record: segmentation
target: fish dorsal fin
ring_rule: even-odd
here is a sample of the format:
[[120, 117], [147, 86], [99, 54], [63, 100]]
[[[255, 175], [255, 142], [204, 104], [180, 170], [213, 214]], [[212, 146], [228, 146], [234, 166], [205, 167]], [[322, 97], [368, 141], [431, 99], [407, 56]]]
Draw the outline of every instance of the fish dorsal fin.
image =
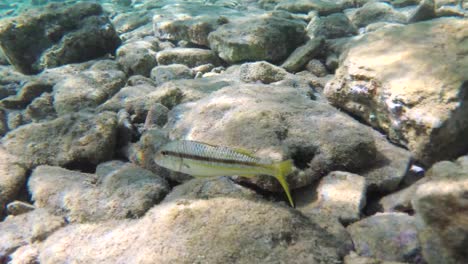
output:
[[252, 158], [258, 158], [255, 156], [249, 151], [245, 149], [238, 148], [234, 148], [233, 150], [244, 155], [248, 156]]

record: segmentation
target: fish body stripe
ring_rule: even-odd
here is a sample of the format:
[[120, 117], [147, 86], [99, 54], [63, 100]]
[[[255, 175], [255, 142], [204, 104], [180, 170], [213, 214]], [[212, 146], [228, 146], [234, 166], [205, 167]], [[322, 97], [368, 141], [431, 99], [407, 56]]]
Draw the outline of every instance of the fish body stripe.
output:
[[162, 151], [161, 154], [180, 158], [189, 159], [200, 161], [229, 164], [237, 165], [252, 166], [260, 166], [264, 165], [253, 161], [249, 161], [232, 159], [228, 159], [218, 158], [207, 156], [203, 156], [186, 153], [177, 152], [173, 151]]

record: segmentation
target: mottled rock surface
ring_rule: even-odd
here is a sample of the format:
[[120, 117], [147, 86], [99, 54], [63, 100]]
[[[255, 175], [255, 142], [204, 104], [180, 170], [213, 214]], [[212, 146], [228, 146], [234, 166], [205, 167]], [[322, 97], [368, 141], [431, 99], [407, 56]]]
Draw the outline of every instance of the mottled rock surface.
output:
[[[296, 213], [285, 207], [266, 202], [241, 198], [238, 192], [219, 193], [215, 190], [205, 191], [206, 197], [189, 195], [165, 202], [151, 209], [142, 219], [127, 221], [115, 221], [98, 224], [72, 225], [57, 232], [43, 244], [39, 258], [42, 263], [54, 263], [67, 261], [76, 261], [109, 263], [135, 261], [140, 263], [169, 262], [188, 263], [195, 261], [214, 263], [227, 262], [244, 263], [276, 261], [280, 259], [288, 259], [298, 263], [328, 263], [339, 262], [339, 256], [331, 235], [312, 221]], [[100, 254], [86, 254], [91, 250]], [[212, 189], [210, 184], [201, 189]], [[75, 247], [68, 247], [69, 243], [73, 243]], [[168, 240], [172, 243], [163, 243]], [[135, 250], [140, 253], [135, 255]]]
[[294, 50], [283, 63], [281, 66], [285, 69], [290, 72], [296, 72], [301, 70], [307, 63], [309, 61], [319, 54], [323, 46], [324, 41], [322, 37], [316, 37], [308, 41], [303, 45]]
[[359, 117], [373, 126], [386, 132], [391, 140], [408, 147], [416, 159], [428, 164], [441, 159], [455, 157], [468, 150], [468, 141], [464, 140], [468, 124], [466, 100], [468, 57], [456, 55], [467, 51], [468, 21], [450, 18], [412, 24], [405, 27], [391, 28], [372, 32], [352, 45], [345, 55], [335, 78], [325, 89], [325, 94], [333, 104]]
[[159, 85], [171, 80], [188, 79], [194, 78], [192, 70], [186, 66], [182, 64], [173, 64], [171, 65], [166, 65], [158, 66], [154, 67], [151, 71], [151, 79], [156, 83], [154, 84]]
[[106, 112], [96, 114], [80, 113], [65, 115], [53, 120], [40, 123], [36, 123], [25, 125], [6, 135], [1, 141], [6, 150], [14, 155], [17, 155], [21, 163], [25, 164], [29, 168], [43, 164], [63, 166], [77, 164], [96, 163], [112, 158], [116, 140], [117, 119], [114, 113]]
[[142, 40], [140, 41], [130, 42], [119, 47], [116, 53], [117, 59], [120, 65], [122, 65], [124, 71], [129, 75], [141, 75], [149, 77], [152, 68], [153, 68], [157, 65], [156, 54], [158, 47], [147, 41]]
[[272, 64], [265, 61], [259, 61], [261, 62], [246, 63], [241, 65], [239, 69], [240, 79], [245, 82], [255, 82], [259, 81], [266, 84], [283, 80], [289, 74], [285, 70], [277, 66]]
[[113, 53], [121, 42], [108, 18], [103, 13], [102, 8], [99, 4], [82, 2], [74, 5], [57, 4], [49, 5], [42, 9], [34, 9], [17, 17], [3, 20], [0, 26], [0, 41], [2, 48], [12, 65], [22, 72], [29, 74], [36, 73], [46, 68], [54, 67], [70, 63], [83, 61], [101, 56], [107, 53]]
[[53, 215], [45, 209], [37, 209], [31, 212], [16, 216], [10, 216], [4, 221], [0, 223], [0, 259], [7, 259], [7, 256], [12, 253], [21, 246], [46, 239], [52, 233], [66, 224], [65, 220], [61, 217]]
[[[338, 219], [341, 223], [346, 224], [359, 220], [361, 215], [361, 209], [363, 209], [366, 203], [366, 187], [365, 178], [355, 174], [345, 172], [335, 171], [330, 173], [321, 179], [317, 188], [317, 199], [312, 203], [301, 206], [300, 202], [297, 204], [300, 211], [306, 214], [310, 214], [310, 212], [316, 211], [334, 218]], [[307, 196], [310, 194], [302, 193], [301, 196]]]
[[[167, 126], [171, 139], [187, 139], [200, 141], [212, 144], [246, 149], [265, 159], [278, 160], [293, 158], [299, 170], [289, 178], [293, 188], [307, 185], [316, 179], [332, 170], [341, 169], [354, 170], [370, 166], [376, 152], [374, 140], [368, 130], [352, 119], [326, 104], [311, 100], [307, 94], [297, 89], [283, 86], [242, 84], [224, 88], [198, 101], [178, 106], [171, 112]], [[271, 177], [260, 177], [251, 180], [270, 190], [278, 183]]]
[[351, 236], [357, 253], [361, 256], [375, 258], [390, 261], [397, 261], [414, 263], [421, 260], [421, 246], [418, 239], [418, 233], [416, 227], [416, 221], [414, 217], [401, 213], [380, 213], [354, 223], [347, 227], [347, 229]]
[[208, 37], [209, 42], [211, 49], [217, 53], [219, 57], [229, 63], [233, 63], [245, 61], [253, 61], [264, 60], [272, 62], [277, 62], [285, 58], [297, 47], [304, 42], [305, 28], [305, 24], [300, 21], [271, 16], [272, 15], [264, 15], [253, 18], [248, 18], [240, 20], [220, 26], [217, 30], [212, 32]]
[[0, 219], [3, 217], [6, 204], [14, 200], [19, 193], [24, 184], [26, 180], [27, 172], [26, 168], [25, 168], [19, 164], [19, 158], [14, 156], [9, 153], [2, 147], [0, 147]]
[[159, 65], [182, 64], [187, 66], [191, 68], [202, 65], [207, 64], [212, 64], [217, 66], [221, 64], [220, 60], [213, 51], [207, 49], [191, 48], [177, 48], [173, 49], [169, 49], [158, 52], [157, 56], [157, 60]]
[[456, 163], [447, 161], [436, 163], [428, 173], [431, 177], [429, 181], [419, 184], [416, 189], [412, 198], [412, 205], [417, 215], [421, 220], [423, 225], [420, 237], [423, 247], [423, 254], [426, 260], [430, 263], [436, 263], [443, 261], [446, 263], [463, 263], [468, 261], [468, 255], [466, 251], [468, 238], [468, 201], [467, 197], [468, 189], [468, 157], [465, 156], [458, 159]]
[[112, 219], [135, 218], [142, 216], [146, 211], [163, 198], [169, 189], [167, 182], [149, 171], [130, 164], [126, 164], [122, 162], [112, 162], [99, 165], [96, 175], [67, 170], [59, 167], [45, 166], [39, 166], [33, 172], [28, 182], [29, 189], [36, 207], [52, 208], [56, 213], [62, 213], [71, 222], [93, 222]]

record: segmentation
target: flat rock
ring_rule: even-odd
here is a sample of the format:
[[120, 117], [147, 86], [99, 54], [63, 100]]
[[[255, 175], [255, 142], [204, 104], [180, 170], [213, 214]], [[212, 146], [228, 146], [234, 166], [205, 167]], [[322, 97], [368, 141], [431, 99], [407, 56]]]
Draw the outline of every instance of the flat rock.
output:
[[78, 163], [85, 164], [96, 164], [112, 157], [116, 141], [117, 121], [114, 113], [104, 112], [99, 114], [77, 113], [76, 114], [64, 115], [54, 120], [38, 123], [27, 124], [7, 134], [1, 141], [6, 150], [19, 158], [20, 162], [29, 168], [44, 164], [64, 166]]
[[[146, 211], [163, 198], [169, 189], [167, 182], [149, 171], [127, 163], [119, 162], [112, 162], [98, 166], [96, 175], [67, 170], [59, 167], [47, 166], [39, 166], [33, 172], [28, 182], [29, 189], [36, 207], [43, 207], [50, 208], [59, 213], [63, 213], [69, 222], [93, 222], [112, 219], [135, 218], [142, 216]], [[106, 169], [99, 168], [106, 165]]]
[[406, 23], [408, 19], [405, 15], [399, 12], [393, 8], [391, 4], [375, 1], [370, 1], [358, 9], [350, 18], [351, 22], [358, 28], [364, 27], [370, 24], [378, 22]]
[[54, 108], [59, 115], [73, 113], [88, 108], [93, 109], [104, 102], [111, 97], [124, 86], [126, 78], [125, 73], [119, 70], [109, 69], [93, 69], [91, 68], [87, 70], [75, 75], [68, 76], [54, 86]]
[[258, 61], [260, 62], [245, 63], [240, 66], [239, 71], [240, 79], [245, 82], [257, 82], [259, 81], [266, 84], [279, 81], [285, 79], [288, 74], [283, 68], [277, 66], [272, 64], [265, 61]]
[[222, 25], [228, 22], [232, 18], [244, 16], [246, 15], [234, 9], [224, 7], [215, 5], [204, 5], [201, 3], [180, 2], [182, 3], [168, 4], [163, 6], [154, 13], [153, 20], [153, 28], [156, 37], [176, 41], [184, 40], [198, 45], [209, 46], [208, 35]]
[[312, 18], [307, 27], [307, 34], [311, 39], [321, 37], [329, 39], [345, 37], [349, 37], [357, 34], [357, 30], [355, 26], [351, 22], [345, 14], [341, 13], [335, 13], [330, 15], [321, 17], [317, 16]]
[[275, 9], [285, 10], [294, 13], [307, 13], [311, 11], [317, 11], [321, 15], [327, 15], [341, 11], [347, 6], [343, 5], [343, 1], [319, 0], [300, 0], [296, 1], [292, 0], [282, 0], [276, 5]]
[[217, 66], [221, 64], [221, 61], [213, 51], [207, 49], [193, 48], [176, 48], [172, 49], [168, 49], [161, 51], [157, 53], [157, 61], [159, 65], [182, 64], [187, 66], [191, 68], [202, 65], [207, 64], [211, 64]]
[[[184, 139], [195, 140], [212, 144], [245, 149], [249, 150], [257, 156], [275, 161], [292, 158], [298, 170], [288, 177], [292, 188], [304, 186], [319, 178], [330, 171], [340, 169], [355, 170], [372, 165], [371, 161], [376, 153], [375, 144], [370, 132], [365, 127], [346, 115], [342, 114], [327, 104], [311, 100], [307, 93], [294, 88], [284, 86], [252, 84], [243, 84], [226, 87], [200, 100], [178, 106], [171, 111], [166, 127], [171, 139]], [[250, 179], [266, 189], [275, 190], [279, 189], [275, 178], [265, 176]]]
[[[464, 101], [467, 84], [466, 74], [468, 67], [468, 58], [456, 55], [466, 51], [466, 36], [468, 36], [468, 24], [466, 20], [450, 18], [417, 23], [402, 27], [383, 29], [370, 33], [353, 43], [346, 53], [334, 80], [327, 85], [325, 92], [328, 99], [335, 105], [349, 112], [388, 134], [391, 140], [409, 148], [416, 159], [426, 164], [430, 164], [438, 160], [457, 157], [468, 150], [468, 142], [464, 140], [468, 122]], [[446, 67], [434, 67], [434, 65], [449, 65]]]
[[10, 216], [4, 221], [0, 223], [0, 259], [8, 259], [8, 255], [12, 254], [16, 249], [22, 246], [39, 241], [42, 241], [55, 231], [66, 224], [65, 220], [61, 217], [53, 215], [45, 209], [37, 209], [33, 211], [16, 216]]
[[124, 71], [129, 75], [140, 75], [144, 76], [149, 77], [152, 68], [154, 68], [157, 64], [156, 55], [157, 47], [151, 43], [147, 41], [142, 40], [138, 41], [127, 43], [118, 48], [116, 53], [117, 59], [120, 65], [122, 65]]
[[[184, 199], [180, 198], [166, 202], [154, 207], [142, 218], [137, 220], [115, 221], [93, 224], [75, 224], [60, 230], [42, 244], [39, 257], [40, 263], [60, 263], [66, 261], [75, 261], [109, 263], [134, 261], [140, 263], [192, 263], [196, 261], [208, 263], [224, 263], [228, 262], [243, 263], [286, 261], [293, 259], [298, 263], [328, 263], [339, 262], [340, 258], [331, 234], [310, 220], [286, 207], [259, 200], [242, 199], [225, 193], [206, 197]], [[92, 254], [84, 253], [92, 251], [101, 254]], [[203, 191], [207, 193], [216, 193], [216, 191]], [[211, 188], [209, 183], [205, 188]], [[71, 242], [74, 246], [70, 247]]]
[[302, 207], [300, 202], [298, 202], [298, 207], [300, 211], [307, 215], [312, 211], [318, 211], [322, 214], [326, 214], [331, 218], [337, 218], [341, 223], [346, 224], [359, 220], [361, 215], [361, 211], [364, 207], [366, 203], [366, 185], [364, 177], [351, 173], [338, 171], [334, 171], [321, 179], [316, 190], [317, 194], [317, 199], [312, 203], [305, 204]]
[[186, 79], [190, 79], [194, 77], [192, 72], [191, 69], [186, 66], [182, 64], [174, 64], [170, 65], [166, 65], [158, 66], [154, 67], [151, 71], [151, 78], [155, 83], [156, 85], [160, 85], [168, 81], [173, 80]]
[[348, 226], [347, 229], [351, 236], [354, 243], [355, 249], [358, 255], [365, 257], [371, 257], [388, 261], [397, 261], [414, 263], [422, 259], [421, 252], [421, 247], [418, 238], [418, 232], [416, 228], [416, 222], [415, 217], [402, 213], [379, 213], [354, 223]]
[[468, 245], [468, 207], [467, 203], [468, 183], [468, 157], [465, 156], [458, 159], [456, 163], [447, 161], [436, 163], [430, 171], [431, 177], [429, 181], [419, 184], [412, 198], [412, 205], [417, 215], [422, 222], [422, 231], [420, 235], [421, 242], [423, 246], [423, 254], [428, 263], [437, 263], [441, 261], [445, 263], [463, 263], [468, 261], [468, 255], [465, 249]]
[[[58, 4], [52, 4], [40, 9], [32, 9], [16, 17], [3, 20], [0, 24], [0, 38], [1, 46], [11, 64], [24, 73], [30, 74], [39, 72], [46, 68], [54, 67], [70, 63], [83, 61], [98, 57], [109, 53], [113, 53], [121, 42], [114, 28], [107, 17], [103, 13], [102, 7], [98, 4], [82, 2], [74, 5]], [[29, 43], [35, 43], [32, 47]]]
[[277, 62], [286, 58], [293, 50], [304, 42], [305, 30], [305, 23], [297, 20], [275, 17], [268, 14], [254, 17], [249, 17], [230, 23], [225, 24], [219, 27], [208, 36], [209, 43], [212, 50], [216, 52], [220, 58], [231, 64], [238, 62], [266, 60], [272, 62]]

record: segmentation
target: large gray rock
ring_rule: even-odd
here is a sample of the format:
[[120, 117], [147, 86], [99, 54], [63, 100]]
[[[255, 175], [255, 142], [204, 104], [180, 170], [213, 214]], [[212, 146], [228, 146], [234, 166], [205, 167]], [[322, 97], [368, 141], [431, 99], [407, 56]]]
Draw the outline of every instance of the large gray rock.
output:
[[[412, 24], [405, 27], [383, 29], [370, 33], [353, 43], [346, 53], [334, 80], [327, 85], [324, 93], [333, 104], [359, 117], [373, 126], [386, 132], [392, 141], [407, 146], [418, 161], [428, 164], [438, 160], [455, 157], [468, 151], [468, 142], [465, 138], [468, 127], [468, 109], [465, 103], [467, 84], [468, 57], [456, 55], [466, 51], [466, 36], [468, 36], [468, 20], [453, 19], [441, 19]], [[449, 65], [446, 67], [437, 67], [433, 65]], [[404, 67], [401, 65], [404, 58]]]
[[311, 188], [308, 188], [304, 191], [297, 194], [296, 197], [298, 197], [297, 206], [300, 211], [306, 215], [310, 215], [316, 212], [327, 215], [330, 218], [337, 218], [341, 223], [346, 224], [359, 220], [361, 216], [361, 211], [364, 207], [366, 203], [366, 185], [364, 177], [351, 173], [338, 171], [334, 171], [321, 179], [316, 191], [317, 198], [312, 202], [308, 202], [312, 195]]
[[420, 237], [423, 247], [423, 254], [428, 263], [440, 263], [441, 260], [445, 263], [464, 263], [468, 261], [468, 255], [465, 249], [468, 247], [468, 204], [467, 200], [468, 186], [468, 155], [460, 158], [455, 162], [444, 161], [435, 164], [428, 173], [431, 176], [429, 180], [418, 185], [415, 192], [413, 192], [412, 205], [417, 215], [422, 223], [422, 230]]
[[155, 83], [156, 85], [160, 85], [171, 80], [190, 79], [194, 77], [193, 72], [191, 69], [186, 66], [182, 64], [170, 64], [172, 65], [167, 65], [157, 66], [152, 69], [150, 74], [151, 78]]
[[34, 123], [23, 126], [7, 134], [1, 141], [6, 150], [19, 158], [20, 162], [24, 164], [29, 168], [39, 165], [45, 164], [62, 166], [87, 163], [96, 164], [104, 160], [110, 159], [113, 155], [116, 139], [117, 124], [116, 115], [110, 112], [105, 112], [98, 114], [80, 113], [65, 115], [53, 120], [40, 123]]
[[422, 259], [421, 254], [421, 247], [418, 238], [418, 232], [415, 217], [407, 215], [403, 213], [379, 213], [354, 223], [348, 226], [347, 229], [351, 236], [357, 253], [361, 256], [368, 257], [372, 257], [388, 261], [399, 261], [403, 262], [416, 263]]
[[266, 15], [239, 20], [220, 26], [217, 30], [212, 32], [208, 37], [211, 49], [216, 52], [218, 56], [229, 63], [233, 63], [245, 61], [253, 61], [264, 60], [273, 62], [277, 62], [285, 58], [297, 47], [304, 42], [305, 28], [305, 23], [297, 20], [288, 19]]
[[0, 223], [0, 260], [7, 260], [9, 255], [13, 253], [18, 247], [41, 241], [45, 239], [55, 231], [66, 224], [65, 220], [61, 217], [53, 215], [45, 209], [36, 209], [34, 211], [16, 216], [10, 216], [4, 221]]
[[142, 216], [148, 209], [161, 200], [169, 190], [169, 186], [165, 180], [149, 171], [127, 163], [114, 161], [98, 165], [96, 175], [67, 170], [59, 167], [45, 166], [39, 166], [33, 172], [28, 182], [29, 189], [36, 207], [44, 207], [53, 209], [56, 213], [62, 213], [71, 222], [91, 222], [114, 219], [135, 218]]
[[370, 1], [356, 11], [350, 18], [351, 22], [358, 28], [367, 26], [372, 23], [383, 22], [406, 23], [408, 19], [405, 15], [399, 12], [393, 8], [390, 4], [382, 2], [376, 1]]
[[152, 68], [154, 68], [157, 64], [156, 56], [156, 52], [158, 48], [150, 42], [141, 40], [141, 41], [130, 42], [119, 47], [116, 53], [117, 59], [120, 65], [122, 65], [124, 71], [129, 75], [141, 75], [149, 77]]
[[19, 195], [21, 188], [23, 188], [26, 180], [27, 172], [26, 168], [25, 168], [18, 163], [19, 159], [13, 155], [9, 154], [3, 147], [0, 147], [0, 219], [2, 218], [5, 212], [6, 204], [12, 201]]
[[124, 86], [126, 78], [125, 74], [121, 70], [107, 69], [98, 70], [90, 69], [75, 75], [68, 76], [54, 86], [54, 107], [57, 113], [60, 115], [72, 113], [88, 108], [93, 109], [104, 102], [111, 97]]
[[343, 13], [335, 13], [330, 15], [321, 17], [316, 16], [312, 18], [307, 27], [307, 35], [311, 38], [323, 37], [324, 38], [334, 38], [349, 37], [353, 35], [357, 34], [357, 29]]
[[217, 66], [221, 64], [220, 60], [213, 51], [207, 49], [191, 48], [176, 48], [174, 49], [169, 49], [161, 51], [157, 53], [157, 62], [161, 65], [178, 64], [182, 64], [187, 66], [191, 68], [202, 65], [207, 64], [212, 64]]
[[36, 73], [46, 68], [54, 67], [70, 63], [83, 61], [98, 57], [108, 53], [113, 53], [120, 43], [120, 40], [112, 25], [103, 12], [100, 4], [82, 2], [74, 5], [57, 4], [49, 5], [44, 8], [31, 10], [17, 17], [3, 20], [0, 24], [0, 41], [2, 49], [12, 65], [22, 72], [27, 74]]
[[275, 9], [285, 10], [290, 12], [297, 13], [307, 13], [311, 11], [317, 11], [321, 15], [327, 15], [339, 12], [343, 10], [346, 6], [346, 1], [318, 0], [282, 0], [276, 5]]
[[[198, 101], [181, 105], [172, 110], [166, 127], [169, 132], [171, 139], [188, 139], [201, 141], [207, 143], [251, 150], [255, 154], [260, 157], [277, 161], [289, 158], [293, 158], [298, 171], [289, 178], [292, 188], [303, 187], [332, 170], [356, 170], [371, 167], [376, 151], [374, 140], [369, 130], [351, 118], [343, 114], [326, 104], [311, 100], [307, 94], [297, 89], [284, 86], [241, 84], [224, 88]], [[264, 188], [278, 190], [277, 182], [271, 177], [258, 177], [251, 180]]]
[[304, 44], [294, 50], [283, 63], [281, 66], [285, 69], [290, 72], [296, 72], [302, 70], [307, 63], [308, 62], [320, 53], [323, 48], [324, 40], [322, 37], [317, 37], [309, 40]]
[[176, 41], [184, 40], [198, 45], [209, 46], [208, 37], [209, 33], [215, 30], [220, 26], [228, 22], [232, 18], [244, 16], [246, 15], [234, 9], [212, 5], [204, 5], [201, 3], [180, 2], [182, 3], [170, 4], [166, 5], [155, 11], [153, 19], [153, 28], [156, 37]]
[[242, 64], [239, 69], [240, 79], [245, 82], [257, 82], [259, 81], [266, 84], [283, 80], [289, 74], [285, 70], [277, 66], [264, 61], [258, 61], [260, 62], [246, 63]]
[[[192, 193], [197, 191], [202, 193], [201, 197], [195, 194], [183, 195], [154, 207], [142, 218], [137, 220], [115, 221], [93, 224], [81, 224], [71, 225], [56, 232], [41, 245], [39, 259], [41, 263], [60, 263], [68, 261], [111, 263], [126, 262], [151, 263], [192, 263], [196, 261], [207, 263], [266, 263], [278, 261], [304, 263], [332, 263], [340, 261], [337, 246], [332, 235], [314, 222], [286, 207], [263, 201], [253, 197], [245, 199], [238, 193], [247, 191], [216, 191], [217, 183], [209, 184], [187, 183], [194, 187], [178, 187], [186, 189], [193, 189]], [[101, 252], [98, 254], [89, 254], [89, 252]]]

